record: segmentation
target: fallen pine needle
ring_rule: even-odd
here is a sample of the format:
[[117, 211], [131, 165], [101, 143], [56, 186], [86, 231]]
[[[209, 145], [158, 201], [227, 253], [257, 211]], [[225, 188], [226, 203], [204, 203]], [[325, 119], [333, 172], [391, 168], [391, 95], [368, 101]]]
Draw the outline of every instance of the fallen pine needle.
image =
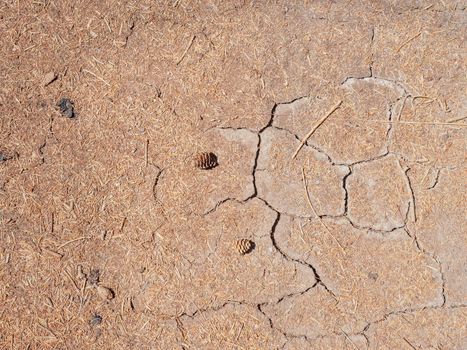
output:
[[417, 348], [412, 345], [405, 337], [402, 338], [411, 348], [416, 350]]
[[364, 122], [370, 122], [394, 124], [403, 124], [424, 125], [442, 125], [457, 126], [466, 127], [467, 125], [467, 124], [463, 123], [456, 123], [456, 120], [445, 122], [433, 122], [413, 121], [395, 121], [373, 120], [369, 119], [371, 120], [358, 119]]
[[57, 339], [58, 339], [57, 335], [49, 328], [48, 324], [46, 325], [44, 325], [39, 322], [36, 323], [42, 328], [49, 332], [51, 335]]
[[93, 76], [97, 79], [101, 81], [107, 85], [108, 86], [110, 86], [110, 83], [101, 77], [97, 75], [91, 71], [87, 70], [88, 69], [83, 69], [82, 71], [89, 74]]
[[65, 269], [64, 271], [65, 275], [69, 278], [72, 283], [77, 290], [78, 291], [80, 291], [80, 289], [68, 271]]
[[149, 150], [149, 139], [147, 139], [145, 145], [145, 165], [147, 168], [149, 161], [149, 154], [148, 156]]
[[[434, 122], [418, 121], [401, 121], [393, 120], [395, 121], [384, 120], [366, 119], [360, 118], [352, 119], [352, 121], [363, 122], [387, 123], [390, 124], [413, 125], [417, 125], [444, 126], [455, 126], [466, 127], [467, 125], [466, 123], [456, 123], [465, 119], [467, 118], [467, 117], [459, 117], [461, 118], [456, 118], [449, 120], [445, 122], [438, 122], [432, 121]], [[270, 114], [264, 113], [249, 113], [244, 115], [245, 116], [253, 117], [260, 116], [270, 116]], [[287, 114], [276, 114], [273, 116], [277, 117], [288, 116], [291, 114]], [[237, 116], [222, 115], [227, 118], [239, 117]], [[215, 127], [211, 127], [202, 131], [205, 132]]]
[[342, 103], [342, 99], [322, 118], [319, 120], [317, 124], [313, 126], [313, 127], [309, 132], [304, 138], [294, 153], [292, 157], [294, 160], [298, 153], [307, 141], [320, 125], [323, 124], [326, 119], [335, 111], [339, 108]]
[[193, 44], [196, 37], [196, 35], [193, 35], [188, 45], [183, 53], [176, 63], [176, 65], [178, 65], [182, 62], [186, 55], [189, 50]]
[[57, 252], [48, 248], [44, 248], [42, 249], [57, 257], [62, 258], [63, 258], [63, 254]]
[[352, 344], [355, 349], [359, 350], [359, 349], [347, 334], [341, 329], [342, 332], [347, 340]]
[[80, 238], [73, 239], [64, 243], [57, 247], [57, 251], [58, 250], [71, 243], [81, 240], [90, 238], [91, 237], [84, 236], [82, 237], [78, 237]]
[[413, 40], [422, 34], [421, 30], [420, 32], [419, 32], [415, 35], [411, 37], [411, 38], [407, 40], [401, 45], [399, 47], [396, 51], [398, 53], [399, 53], [401, 49]]
[[310, 207], [322, 226], [323, 226], [329, 235], [334, 239], [341, 249], [344, 254], [345, 255], [347, 254], [346, 253], [344, 249], [340, 243], [337, 239], [332, 233], [331, 231], [317, 213], [311, 201], [311, 200], [307, 186], [307, 181], [304, 168], [302, 166], [302, 174], [305, 191], [307, 200]]
[[[467, 118], [467, 117], [459, 117], [461, 118], [456, 118], [448, 120], [447, 123], [452, 124], [450, 123], [455, 123], [455, 122], [463, 120]], [[467, 125], [467, 124], [461, 124], [463, 125]], [[454, 125], [458, 125], [460, 124], [456, 124]]]

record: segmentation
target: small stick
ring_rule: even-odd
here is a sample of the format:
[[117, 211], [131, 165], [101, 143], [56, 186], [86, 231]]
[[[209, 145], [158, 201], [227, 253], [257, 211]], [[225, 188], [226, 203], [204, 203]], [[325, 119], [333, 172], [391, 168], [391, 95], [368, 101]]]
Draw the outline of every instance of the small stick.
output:
[[44, 250], [55, 256], [59, 258], [63, 258], [63, 254], [57, 252], [48, 248], [41, 248]]
[[73, 284], [77, 290], [78, 291], [80, 291], [80, 289], [72, 277], [66, 269], [64, 271], [67, 276]]
[[404, 337], [401, 338], [411, 347], [411, 348], [416, 350], [416, 348]]
[[341, 329], [342, 332], [347, 340], [352, 344], [355, 349], [359, 350], [359, 349], [356, 345], [346, 333], [347, 332], [345, 332]]
[[[452, 123], [463, 120], [467, 118], [467, 116], [464, 117], [456, 118], [448, 120], [447, 123]], [[456, 124], [454, 125], [458, 125], [460, 124]]]
[[53, 309], [54, 308], [54, 304], [51, 298], [47, 296], [46, 299], [48, 303], [44, 304], [46, 305]]
[[33, 45], [28, 47], [23, 50], [26, 51], [27, 51], [36, 47], [38, 45], [35, 44]]
[[58, 247], [57, 246], [57, 250], [58, 250], [71, 243], [81, 240], [85, 239], [89, 239], [91, 237], [84, 236], [82, 237], [80, 237], [66, 242], [62, 244]]
[[[463, 123], [455, 123], [459, 121], [466, 119], [467, 117], [462, 117], [458, 118], [452, 119], [445, 122], [434, 122], [412, 121], [389, 121], [369, 119], [357, 118], [352, 120], [360, 122], [372, 122], [379, 123], [400, 124], [408, 124], [421, 125], [444, 126], [457, 126], [466, 127], [467, 124]], [[244, 115], [245, 116], [253, 117], [256, 116], [270, 116], [270, 114], [262, 113], [249, 113]], [[239, 116], [237, 115], [224, 115], [226, 118], [230, 117], [234, 118]], [[289, 116], [289, 114], [274, 114], [278, 117], [285, 116]], [[216, 127], [210, 127], [203, 131], [205, 132]], [[217, 120], [216, 118], [211, 120]]]
[[345, 255], [347, 254], [346, 253], [344, 249], [340, 243], [334, 235], [333, 235], [331, 231], [317, 213], [317, 212], [312, 204], [308, 190], [307, 185], [307, 181], [304, 168], [302, 166], [302, 174], [304, 185], [306, 195], [308, 203], [314, 214], [317, 218], [322, 226], [323, 226], [330, 236], [334, 239], [341, 249], [344, 254]]
[[[375, 120], [371, 120], [357, 119], [366, 122], [364, 121], [370, 122], [383, 123], [396, 124], [400, 124], [429, 125], [442, 125], [457, 126], [466, 127], [467, 125], [467, 124], [463, 123], [455, 123], [456, 120], [452, 121], [444, 122], [433, 122], [413, 121], [391, 121]], [[463, 119], [458, 119], [460, 120], [464, 119], [462, 118]]]
[[[430, 166], [430, 167], [426, 172], [422, 179], [421, 179], [419, 183], [421, 184], [419, 185], [423, 185], [424, 182], [430, 172], [433, 168], [433, 166]], [[439, 170], [438, 171], [439, 173]]]
[[120, 315], [123, 321], [124, 308], [126, 299], [124, 298], [123, 298], [121, 306], [121, 311]]
[[48, 323], [46, 326], [43, 325], [39, 322], [37, 322], [38, 325], [49, 332], [51, 335], [57, 339], [58, 339], [57, 335], [48, 327]]
[[416, 96], [412, 97], [412, 101], [414, 101], [416, 99], [427, 99], [432, 101], [436, 100], [435, 99], [429, 96], [425, 96], [421, 95], [420, 96]]
[[148, 164], [148, 153], [149, 143], [149, 139], [146, 140], [145, 149], [145, 165], [147, 168]]
[[235, 341], [239, 341], [238, 340], [244, 327], [244, 323], [242, 323], [237, 335]]
[[81, 295], [83, 295], [86, 288], [87, 282], [87, 278], [84, 278], [82, 283], [81, 290]]
[[105, 83], [106, 85], [110, 86], [109, 82], [108, 82], [101, 77], [90, 71], [86, 69], [83, 69], [83, 72], [87, 73], [91, 75]]
[[309, 132], [304, 138], [301, 142], [299, 146], [294, 153], [292, 157], [292, 159], [296, 159], [295, 158], [308, 139], [325, 120], [335, 111], [339, 108], [342, 103], [342, 99], [322, 118], [321, 118], [318, 122]]
[[120, 232], [122, 232], [127, 221], [127, 218], [125, 217], [122, 222], [121, 226], [120, 227]]
[[412, 37], [406, 41], [401, 45], [399, 47], [396, 51], [398, 54], [402, 48], [416, 38], [422, 34], [421, 30], [420, 32]]
[[178, 65], [182, 62], [185, 57], [185, 56], [193, 44], [196, 37], [196, 35], [193, 35], [188, 45], [182, 55], [176, 63], [176, 65]]
[[112, 30], [108, 21], [105, 17], [103, 19], [108, 28], [110, 33], [112, 33]]

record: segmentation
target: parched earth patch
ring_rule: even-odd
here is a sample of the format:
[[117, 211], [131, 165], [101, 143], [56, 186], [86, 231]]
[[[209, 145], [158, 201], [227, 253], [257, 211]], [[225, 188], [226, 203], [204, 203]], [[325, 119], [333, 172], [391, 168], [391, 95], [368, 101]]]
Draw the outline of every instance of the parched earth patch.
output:
[[29, 349], [354, 349], [466, 349], [466, 280], [465, 101], [466, 81], [463, 52], [466, 9], [457, 0], [428, 3], [400, 1], [292, 2], [197, 1], [145, 2], [2, 2], [0, 6], [0, 316], [0, 349]]

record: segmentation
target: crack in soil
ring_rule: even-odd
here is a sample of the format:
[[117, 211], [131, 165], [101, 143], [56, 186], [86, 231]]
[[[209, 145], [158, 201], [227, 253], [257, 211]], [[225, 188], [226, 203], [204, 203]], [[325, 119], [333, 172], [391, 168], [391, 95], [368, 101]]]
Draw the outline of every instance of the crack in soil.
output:
[[[414, 214], [414, 220], [416, 220], [415, 207], [415, 195], [408, 175], [409, 167], [403, 168], [400, 163], [401, 155], [389, 151], [393, 130], [392, 123], [389, 124], [386, 134], [386, 145], [384, 153], [371, 158], [347, 164], [343, 163], [337, 163], [323, 150], [307, 141], [304, 146], [309, 147], [324, 155], [333, 166], [346, 166], [349, 171], [342, 179], [342, 187], [345, 193], [344, 202], [344, 214], [336, 216], [323, 215], [319, 218], [327, 218], [334, 220], [344, 217], [355, 229], [370, 231], [385, 234], [402, 229], [414, 240], [418, 249], [431, 258], [438, 264], [441, 278], [441, 293], [443, 301], [440, 306], [427, 306], [420, 308], [411, 308], [389, 312], [376, 321], [368, 322], [361, 332], [351, 335], [361, 335], [365, 337], [367, 344], [369, 344], [369, 339], [366, 333], [372, 325], [382, 322], [388, 318], [397, 315], [410, 313], [427, 309], [437, 309], [445, 306], [446, 302], [445, 289], [445, 280], [441, 264], [432, 254], [427, 252], [421, 247], [416, 235], [412, 235], [407, 228], [408, 219], [411, 208]], [[397, 157], [411, 195], [403, 225], [394, 228], [390, 230], [376, 230], [371, 227], [363, 227], [356, 224], [347, 216], [349, 195], [347, 188], [347, 180], [353, 173], [353, 166], [379, 160], [392, 154]], [[259, 136], [251, 173], [253, 185], [253, 193], [244, 200], [229, 197], [217, 203], [213, 208], [202, 214], [203, 217], [214, 212], [225, 203], [233, 201], [242, 205], [255, 198], [259, 199], [263, 204], [276, 213], [276, 217], [269, 233], [272, 244], [275, 250], [288, 261], [305, 266], [312, 271], [316, 282], [302, 291], [283, 295], [276, 301], [270, 301], [257, 304], [252, 304], [245, 301], [227, 301], [219, 306], [199, 309], [190, 314], [183, 313], [175, 318], [183, 330], [183, 324], [180, 319], [184, 317], [195, 318], [204, 312], [221, 310], [228, 305], [242, 305], [255, 306], [267, 319], [272, 330], [279, 331], [286, 339], [301, 338], [307, 341], [313, 341], [304, 335], [292, 335], [280, 329], [276, 328], [271, 318], [261, 309], [266, 305], [277, 304], [288, 298], [305, 294], [320, 284], [337, 302], [336, 295], [326, 286], [316, 268], [311, 264], [299, 259], [295, 259], [286, 254], [280, 247], [275, 236], [275, 232], [283, 214], [273, 207], [264, 199], [258, 196], [256, 177], [259, 156], [261, 151], [262, 133], [270, 127], [285, 131], [294, 136], [297, 140], [302, 141], [296, 134], [287, 129], [274, 126], [274, 118], [278, 106], [293, 103], [308, 96], [301, 96], [288, 102], [280, 103], [275, 103], [271, 111], [271, 117], [267, 124], [257, 132], [246, 128], [220, 128], [224, 129], [247, 130]], [[398, 114], [400, 118], [406, 99], [410, 96], [402, 84], [396, 81], [381, 78], [373, 77], [372, 67], [370, 63], [370, 77], [357, 78], [349, 77], [345, 79], [342, 85], [349, 83], [353, 80], [375, 80], [383, 84], [390, 84], [402, 90], [403, 94], [388, 108], [388, 122], [393, 121], [395, 107], [400, 100], [405, 99]], [[161, 169], [157, 175], [153, 187], [154, 199], [159, 203], [156, 192], [157, 182], [165, 169]], [[438, 170], [435, 182], [430, 188], [434, 188], [438, 182], [439, 174]], [[372, 38], [373, 42], [375, 32], [373, 27]], [[332, 335], [343, 335], [334, 331]], [[461, 305], [455, 307], [465, 307]]]
[[254, 193], [249, 197], [246, 199], [248, 200], [256, 197], [258, 193], [257, 189], [256, 178], [256, 172], [258, 164], [259, 154], [260, 156], [261, 138], [261, 133], [259, 133], [257, 134], [258, 138], [257, 149], [255, 155], [254, 163], [253, 166], [252, 173], [251, 173], [253, 181], [253, 185]]
[[441, 171], [444, 169], [436, 169], [436, 173], [435, 178], [432, 184], [428, 188], [429, 190], [434, 189], [437, 185], [438, 184], [441, 173]]
[[366, 333], [373, 325], [386, 321], [389, 318], [395, 316], [402, 315], [406, 315], [417, 312], [425, 310], [431, 310], [448, 309], [467, 308], [467, 305], [461, 304], [463, 305], [455, 305], [447, 307], [443, 306], [428, 306], [417, 308], [409, 308], [401, 310], [398, 310], [387, 313], [380, 318], [374, 321], [370, 322], [368, 322], [361, 332], [357, 333], [358, 334], [362, 333], [362, 334]]
[[402, 164], [399, 159], [398, 163], [401, 169], [404, 174], [405, 181], [409, 192], [411, 197], [412, 209], [413, 218], [413, 222], [417, 222], [416, 208], [415, 193], [409, 176], [408, 175], [409, 170], [410, 172], [410, 167], [406, 166], [404, 168]]
[[[381, 233], [389, 233], [399, 229], [404, 229], [410, 237], [407, 227], [410, 211], [412, 207], [414, 221], [416, 221], [415, 202], [415, 196], [411, 182], [407, 172], [411, 169], [409, 168], [403, 169], [400, 163], [411, 197], [411, 201], [409, 201], [405, 215], [404, 224], [389, 230], [376, 230], [370, 227], [360, 227], [352, 222], [347, 216], [348, 210], [348, 200], [349, 196], [347, 188], [347, 180], [352, 174], [354, 165], [375, 161], [393, 154], [400, 160], [398, 155], [389, 151], [393, 130], [392, 123], [388, 123], [388, 129], [386, 135], [386, 149], [384, 153], [371, 158], [349, 164], [341, 164], [334, 162], [330, 156], [325, 152], [317, 147], [310, 146], [324, 155], [332, 165], [343, 165], [349, 167], [349, 173], [343, 177], [342, 184], [345, 193], [344, 202], [344, 217], [354, 228]], [[287, 260], [294, 261], [308, 267], [313, 271], [317, 283], [300, 294], [305, 293], [320, 283], [335, 299], [335, 294], [326, 287], [317, 271], [312, 265], [297, 259], [293, 259], [280, 249], [277, 243], [275, 235], [275, 229], [279, 221], [282, 214], [263, 199], [259, 198], [260, 200], [277, 213], [276, 221], [273, 226], [270, 233], [272, 243], [276, 250], [282, 254]], [[373, 77], [371, 69], [371, 79], [378, 80], [385, 84], [389, 83], [393, 84], [398, 88], [402, 89], [403, 93], [394, 104], [391, 104], [388, 113], [388, 121], [391, 122], [394, 116], [395, 107], [399, 101], [403, 99], [397, 118], [400, 118], [406, 99], [410, 96], [405, 88], [401, 83], [392, 80]], [[417, 247], [425, 254], [433, 258], [438, 264], [442, 283], [441, 288], [441, 293], [443, 301], [440, 307], [444, 307], [446, 302], [445, 289], [445, 279], [440, 262], [421, 248], [417, 239], [414, 235]], [[274, 121], [275, 111], [280, 104], [276, 103], [271, 112], [271, 118], [266, 126], [260, 130], [258, 134], [261, 138], [261, 133], [269, 127], [284, 130], [294, 136], [297, 140], [301, 141], [299, 136], [287, 129], [278, 127], [273, 125]], [[383, 320], [392, 315], [400, 313], [412, 312], [429, 308], [438, 308], [438, 306], [428, 306], [418, 309], [408, 309], [400, 311], [394, 311], [385, 315], [382, 319]], [[375, 321], [368, 324], [359, 334], [363, 335], [369, 345], [369, 338], [365, 333], [371, 325], [379, 321]], [[261, 308], [262, 304], [258, 304], [258, 310], [264, 314], [269, 320], [271, 328], [275, 328], [272, 320]], [[354, 79], [368, 80], [368, 78], [347, 78], [342, 84]], [[300, 97], [284, 104], [289, 104], [305, 97]], [[256, 155], [259, 156], [261, 142], [259, 142]], [[286, 332], [281, 332], [284, 336], [289, 337]], [[308, 140], [304, 145], [310, 147]], [[257, 169], [253, 170], [253, 178], [255, 179], [254, 175]], [[338, 218], [332, 216], [331, 219]], [[321, 218], [326, 217], [324, 214]]]
[[[280, 333], [287, 339], [285, 343], [283, 344], [282, 349], [284, 348], [287, 343], [288, 339], [304, 339], [307, 341], [313, 340], [309, 338], [305, 335], [296, 335], [290, 334], [283, 330], [275, 326], [272, 320], [272, 318], [267, 315], [265, 311], [262, 310], [262, 307], [266, 304], [257, 304], [257, 309], [260, 313], [264, 315], [264, 316], [267, 320], [271, 329]], [[305, 293], [300, 293], [302, 294], [306, 293], [304, 292]], [[313, 287], [309, 288], [310, 289]]]
[[428, 251], [422, 247], [415, 232], [411, 233], [409, 229], [405, 226], [404, 230], [408, 236], [412, 238], [418, 250], [428, 257], [435, 261], [438, 266], [438, 271], [440, 275], [441, 281], [441, 287], [440, 285], [441, 291], [442, 303], [440, 306], [442, 307], [446, 305], [446, 296], [445, 291], [446, 281], [442, 267], [442, 265], [438, 258], [436, 257], [434, 253]]
[[[315, 285], [307, 289], [305, 292], [309, 290], [318, 284], [323, 286], [326, 291], [331, 294], [335, 300], [335, 294], [325, 285], [320, 276], [316, 268], [311, 264], [299, 259], [295, 259], [287, 255], [279, 246], [276, 239], [275, 235], [275, 231], [279, 222], [281, 218], [281, 213], [276, 210], [272, 209], [276, 212], [277, 216], [275, 221], [272, 227], [270, 232], [270, 236], [272, 243], [274, 247], [286, 260], [294, 262], [305, 266], [310, 269], [313, 273], [314, 277], [316, 281]], [[283, 297], [279, 302], [283, 300]]]
[[161, 205], [161, 201], [157, 198], [157, 186], [160, 179], [165, 169], [159, 169], [158, 173], [156, 175], [153, 186], [152, 187], [152, 191], [153, 197], [157, 204]]
[[374, 48], [374, 42], [376, 31], [376, 27], [372, 27], [374, 28], [371, 28], [370, 47], [371, 56], [370, 57], [369, 67], [370, 77], [374, 76], [373, 75], [374, 54], [373, 50]]

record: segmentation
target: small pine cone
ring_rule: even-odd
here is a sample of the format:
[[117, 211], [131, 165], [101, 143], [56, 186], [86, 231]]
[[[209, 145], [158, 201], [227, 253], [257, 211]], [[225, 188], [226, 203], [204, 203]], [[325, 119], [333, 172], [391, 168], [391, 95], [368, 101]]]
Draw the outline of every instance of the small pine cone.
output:
[[196, 167], [204, 170], [208, 170], [213, 168], [217, 166], [218, 165], [218, 161], [217, 157], [214, 153], [210, 152], [201, 152], [203, 153], [198, 153], [195, 157], [195, 165]]
[[238, 252], [242, 255], [248, 254], [249, 253], [253, 250], [255, 246], [254, 242], [251, 241], [247, 239], [240, 239], [236, 241], [235, 246]]

